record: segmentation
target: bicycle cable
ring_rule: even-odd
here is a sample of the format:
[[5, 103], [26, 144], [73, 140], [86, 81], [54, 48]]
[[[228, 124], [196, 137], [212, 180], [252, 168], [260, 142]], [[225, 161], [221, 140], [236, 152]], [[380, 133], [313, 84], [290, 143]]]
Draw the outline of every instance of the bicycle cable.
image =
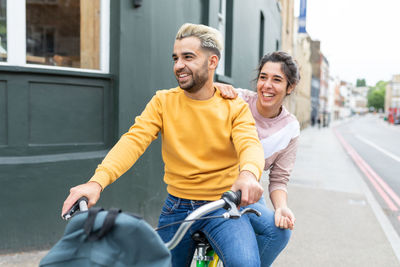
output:
[[216, 216], [209, 216], [193, 219], [187, 220], [183, 220], [175, 222], [155, 228], [154, 230], [157, 231], [167, 227], [169, 227], [176, 224], [181, 224], [181, 223], [194, 221], [201, 220], [209, 219], [226, 218], [222, 215], [218, 215]]

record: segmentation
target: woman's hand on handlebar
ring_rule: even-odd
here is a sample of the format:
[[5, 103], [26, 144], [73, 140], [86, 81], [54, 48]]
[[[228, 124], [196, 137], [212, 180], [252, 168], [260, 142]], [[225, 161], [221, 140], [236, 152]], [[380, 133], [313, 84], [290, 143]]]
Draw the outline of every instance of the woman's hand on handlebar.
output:
[[232, 191], [236, 191], [240, 190], [241, 192], [241, 202], [240, 206], [245, 206], [256, 203], [261, 197], [264, 191], [261, 185], [257, 180], [253, 173], [249, 171], [243, 170], [245, 171], [241, 171], [238, 178], [231, 188]]
[[77, 186], [70, 189], [70, 193], [66, 200], [64, 202], [61, 215], [65, 214], [76, 202], [78, 199], [84, 196], [88, 198], [89, 201], [88, 206], [89, 207], [93, 206], [98, 200], [100, 198], [100, 194], [102, 190], [102, 187], [96, 182], [87, 182], [89, 183], [82, 184]]

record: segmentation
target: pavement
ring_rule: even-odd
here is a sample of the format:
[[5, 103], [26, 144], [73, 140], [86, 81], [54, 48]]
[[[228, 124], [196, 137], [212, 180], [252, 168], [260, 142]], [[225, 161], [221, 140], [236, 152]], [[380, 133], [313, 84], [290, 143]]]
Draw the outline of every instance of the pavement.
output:
[[[279, 256], [273, 265], [274, 267], [287, 266], [336, 266], [350, 266], [354, 267], [377, 266], [400, 266], [400, 241], [399, 237], [385, 216], [363, 178], [360, 172], [340, 144], [334, 133], [333, 128], [316, 128], [309, 127], [301, 132], [296, 164], [293, 173], [288, 189], [289, 197], [289, 205], [296, 217], [296, 224], [289, 244]], [[46, 251], [31, 252], [5, 255], [0, 255], [0, 266], [10, 267], [19, 266], [37, 266], [41, 258], [45, 255]], [[264, 177], [263, 183], [267, 189], [267, 182]]]
[[400, 266], [400, 239], [374, 197], [361, 173], [342, 147], [335, 134], [334, 127], [328, 128], [309, 127], [301, 132], [296, 163], [288, 189], [289, 205], [296, 217], [295, 227], [288, 245], [276, 260], [273, 266], [354, 266]]

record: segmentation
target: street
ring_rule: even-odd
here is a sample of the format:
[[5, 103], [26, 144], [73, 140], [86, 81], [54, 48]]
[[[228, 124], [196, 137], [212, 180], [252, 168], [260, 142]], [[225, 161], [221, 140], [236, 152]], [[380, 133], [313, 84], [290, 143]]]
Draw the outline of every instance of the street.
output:
[[[368, 115], [364, 117], [352, 117], [344, 120], [331, 123], [330, 127], [308, 127], [301, 131], [300, 139], [296, 162], [288, 188], [289, 207], [293, 210], [296, 217], [296, 224], [289, 244], [277, 259], [273, 266], [395, 266], [399, 266], [400, 258], [400, 239], [391, 223], [396, 223], [398, 230], [397, 214], [393, 211], [391, 221], [387, 218], [389, 206], [371, 184], [365, 172], [371, 177], [384, 176], [370, 161], [376, 158], [383, 159], [382, 153], [354, 136], [354, 132], [366, 140], [380, 140], [379, 144], [390, 143], [389, 136], [394, 139], [398, 128], [394, 126], [388, 126], [383, 120], [373, 116]], [[395, 145], [391, 145], [387, 150], [394, 154]], [[385, 138], [380, 138], [379, 134], [385, 134]], [[265, 186], [269, 183], [264, 179]], [[375, 130], [377, 136], [373, 139]]]
[[337, 127], [336, 132], [338, 137], [343, 137], [345, 143], [351, 151], [351, 147], [356, 153], [351, 156], [362, 173], [362, 175], [376, 199], [389, 219], [397, 233], [400, 234], [400, 176], [400, 127], [387, 124], [383, 119], [373, 115], [367, 115], [367, 116], [354, 119]]

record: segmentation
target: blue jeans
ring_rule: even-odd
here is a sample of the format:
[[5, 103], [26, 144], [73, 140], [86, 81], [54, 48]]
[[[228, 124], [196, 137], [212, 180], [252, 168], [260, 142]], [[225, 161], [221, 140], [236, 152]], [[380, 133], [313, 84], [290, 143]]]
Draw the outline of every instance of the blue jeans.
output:
[[264, 197], [261, 197], [257, 203], [247, 206], [248, 207], [255, 209], [261, 212], [263, 214], [259, 217], [253, 214], [249, 214], [247, 215], [253, 228], [256, 235], [260, 256], [261, 262], [261, 266], [270, 266], [279, 254], [286, 246], [290, 238], [291, 234], [291, 230], [287, 229], [281, 229], [275, 226], [274, 212], [266, 207], [266, 203]]
[[[195, 244], [191, 237], [194, 232], [201, 230], [205, 235], [225, 266], [236, 267], [249, 266], [247, 267], [260, 266], [260, 262], [257, 241], [248, 216], [243, 216], [239, 219], [217, 219], [201, 220], [194, 223], [179, 244], [171, 251], [172, 257], [172, 266], [176, 267], [189, 266], [193, 256], [195, 248]], [[163, 206], [159, 220], [159, 227], [173, 222], [185, 219], [192, 211], [207, 203], [207, 201], [195, 201], [183, 199], [168, 195]], [[161, 229], [158, 232], [164, 242], [168, 242], [173, 236], [179, 227], [179, 224]], [[207, 215], [212, 216], [219, 215], [227, 211], [223, 209], [219, 209]]]

